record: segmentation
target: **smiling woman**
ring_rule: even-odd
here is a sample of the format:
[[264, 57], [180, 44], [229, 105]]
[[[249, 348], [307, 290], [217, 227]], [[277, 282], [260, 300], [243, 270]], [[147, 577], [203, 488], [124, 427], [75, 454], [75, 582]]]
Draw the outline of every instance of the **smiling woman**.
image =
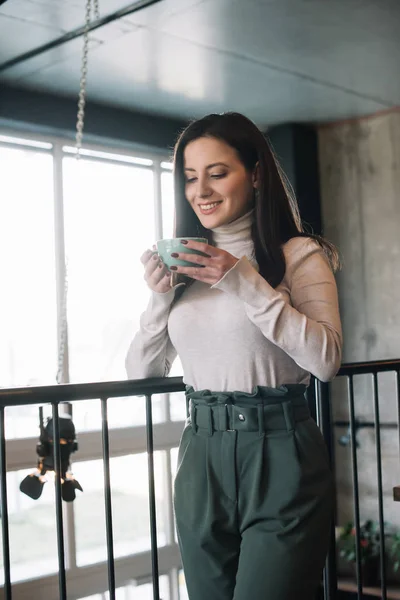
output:
[[203, 226], [208, 229], [212, 229], [242, 216], [252, 207], [257, 183], [257, 166], [251, 173], [247, 170], [234, 149], [221, 140], [210, 137], [201, 137], [189, 143], [185, 148], [184, 157], [186, 182], [185, 193], [187, 199]]
[[[337, 264], [337, 250], [320, 237], [304, 234], [295, 198], [290, 195], [283, 176], [264, 135], [243, 115], [230, 114], [210, 115], [189, 125], [176, 144], [174, 163], [176, 227], [175, 236], [184, 247], [202, 253], [196, 256], [180, 249], [173, 255], [193, 266], [173, 265], [169, 271], [153, 251], [143, 255], [146, 280], [153, 293], [126, 358], [129, 378], [166, 376], [178, 354], [183, 368], [189, 418], [181, 439], [175, 483], [175, 508], [178, 536], [190, 600], [267, 598], [271, 600], [308, 600], [316, 595], [327, 550], [332, 512], [333, 483], [323, 439], [309, 412], [304, 394], [311, 374], [326, 382], [334, 377], [340, 365], [342, 338], [336, 286], [332, 270]], [[170, 280], [171, 271], [184, 278], [183, 285]], [[188, 238], [205, 237], [209, 244]]]

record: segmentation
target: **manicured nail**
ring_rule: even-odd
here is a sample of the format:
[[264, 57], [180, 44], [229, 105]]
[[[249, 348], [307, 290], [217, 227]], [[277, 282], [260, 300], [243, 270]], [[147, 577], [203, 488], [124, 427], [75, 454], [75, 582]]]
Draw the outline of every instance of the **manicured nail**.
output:
[[177, 253], [171, 253], [171, 257], [176, 258], [180, 257], [179, 256], [179, 254]]
[[175, 266], [171, 266], [170, 269], [172, 271], [177, 271], [177, 267]]
[[161, 263], [157, 266], [161, 269], [162, 269], [164, 265], [162, 264], [164, 263]]
[[181, 240], [181, 244], [185, 245], [189, 243], [188, 242], [187, 240]]

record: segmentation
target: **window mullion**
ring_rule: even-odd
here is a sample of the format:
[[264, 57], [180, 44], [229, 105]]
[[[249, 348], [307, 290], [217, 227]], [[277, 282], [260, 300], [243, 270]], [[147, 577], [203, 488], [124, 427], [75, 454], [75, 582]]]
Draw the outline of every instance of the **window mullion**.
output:
[[[57, 304], [57, 320], [58, 342], [57, 347], [59, 350], [62, 331], [61, 330], [63, 319], [63, 311], [65, 288], [66, 262], [65, 241], [63, 187], [63, 155], [61, 143], [54, 144], [53, 155], [54, 189], [54, 216], [55, 238], [56, 278]], [[66, 335], [66, 340], [64, 354], [62, 376], [62, 383], [69, 383], [68, 335]]]
[[[63, 186], [63, 156], [62, 145], [56, 142], [53, 149], [54, 202], [54, 224], [56, 279], [57, 311], [57, 337], [58, 341], [57, 348], [59, 352], [64, 316], [65, 291], [66, 279], [66, 254], [65, 250]], [[70, 570], [76, 568], [76, 550], [75, 529], [74, 508], [72, 504], [67, 503], [63, 503], [64, 536], [66, 548], [66, 567]], [[68, 339], [68, 336], [66, 333], [61, 379], [61, 383], [69, 383]], [[72, 413], [72, 405], [69, 408]], [[58, 366], [58, 355], [57, 357], [57, 368]]]

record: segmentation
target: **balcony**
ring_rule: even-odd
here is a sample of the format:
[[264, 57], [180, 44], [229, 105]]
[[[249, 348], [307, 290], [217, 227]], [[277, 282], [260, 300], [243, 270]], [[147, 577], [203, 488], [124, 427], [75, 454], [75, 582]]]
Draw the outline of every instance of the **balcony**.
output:
[[[185, 417], [184, 386], [181, 378], [4, 389], [0, 391], [0, 449], [3, 562], [3, 591], [6, 600], [17, 599], [77, 600], [85, 598], [151, 598], [155, 600], [176, 600], [186, 598], [179, 554], [173, 522], [172, 493], [175, 454]], [[334, 531], [321, 589], [325, 600], [350, 597], [400, 598], [400, 586], [393, 583], [389, 556], [394, 530], [386, 517], [393, 509], [393, 486], [388, 488], [389, 477], [398, 477], [398, 473], [387, 472], [389, 436], [398, 436], [398, 420], [400, 401], [400, 360], [343, 365], [335, 381], [326, 385], [314, 379], [308, 393], [309, 406], [327, 441], [337, 482], [335, 527], [343, 526], [350, 504], [354, 526], [354, 563], [341, 564]], [[54, 538], [47, 541], [53, 552], [53, 566], [50, 557], [44, 570], [31, 539], [26, 541], [25, 562], [15, 563], [16, 543], [21, 543], [16, 520], [10, 512], [10, 474], [34, 467], [36, 438], [6, 439], [7, 413], [10, 407], [42, 405], [57, 424], [59, 416], [66, 411], [73, 414], [84, 401], [98, 404], [102, 428], [77, 432], [79, 450], [72, 456], [73, 470], [84, 490], [73, 503], [63, 502], [59, 468], [53, 484], [47, 483], [47, 498], [40, 517], [54, 524]], [[376, 520], [379, 539], [379, 575], [373, 585], [364, 585], [365, 569], [362, 565], [363, 521], [366, 513], [371, 517], [371, 502], [376, 508]], [[127, 400], [124, 415], [126, 426], [112, 427], [112, 406], [123, 398]], [[54, 465], [60, 465], [59, 427], [54, 427]], [[103, 544], [99, 544], [96, 535], [85, 544], [80, 530], [86, 528], [86, 535], [92, 536], [101, 523]], [[368, 476], [373, 472], [368, 500], [365, 495], [365, 451], [369, 465]], [[370, 422], [359, 415], [365, 401], [370, 402], [373, 418]], [[145, 420], [144, 424], [129, 426], [130, 417], [141, 410]], [[102, 484], [92, 491], [88, 483], [96, 478], [96, 469], [101, 472]], [[375, 463], [370, 462], [371, 439], [374, 445]], [[138, 504], [134, 490], [141, 487], [142, 499]], [[389, 397], [391, 415], [396, 414], [396, 420], [387, 420]], [[97, 525], [88, 528], [85, 522], [89, 517]], [[125, 496], [121, 503], [121, 480], [124, 484]], [[43, 550], [44, 544], [37, 539], [37, 551]], [[396, 448], [394, 464], [398, 465], [398, 452]], [[129, 509], [129, 504], [136, 504], [133, 511]], [[144, 482], [147, 493], [143, 495]]]

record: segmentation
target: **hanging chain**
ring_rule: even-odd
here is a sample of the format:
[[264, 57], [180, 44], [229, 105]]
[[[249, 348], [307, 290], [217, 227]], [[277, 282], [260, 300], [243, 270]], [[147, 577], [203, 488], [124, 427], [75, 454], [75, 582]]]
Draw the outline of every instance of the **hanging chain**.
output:
[[100, 0], [93, 0], [94, 6], [94, 15], [96, 20], [100, 19], [99, 1]]
[[[85, 28], [83, 36], [83, 47], [81, 69], [80, 89], [79, 93], [78, 106], [76, 129], [76, 147], [77, 151], [76, 156], [79, 160], [82, 143], [85, 113], [87, 72], [88, 68], [89, 38], [89, 30], [91, 22], [92, 10], [93, 7], [94, 16], [96, 20], [100, 18], [99, 5], [99, 0], [86, 0], [85, 21]], [[60, 327], [60, 332], [58, 358], [58, 366], [56, 379], [58, 384], [62, 383], [64, 378], [64, 363], [67, 344], [68, 325], [67, 312], [68, 280], [68, 263], [66, 258], [65, 265], [63, 296], [61, 304]]]
[[86, 0], [85, 21], [85, 28], [83, 36], [83, 47], [81, 69], [80, 89], [79, 93], [76, 129], [76, 147], [77, 151], [76, 156], [79, 160], [82, 144], [84, 121], [85, 115], [86, 93], [87, 76], [88, 66], [89, 42], [89, 30], [92, 18], [92, 8], [96, 20], [100, 18], [99, 5], [99, 0]]

